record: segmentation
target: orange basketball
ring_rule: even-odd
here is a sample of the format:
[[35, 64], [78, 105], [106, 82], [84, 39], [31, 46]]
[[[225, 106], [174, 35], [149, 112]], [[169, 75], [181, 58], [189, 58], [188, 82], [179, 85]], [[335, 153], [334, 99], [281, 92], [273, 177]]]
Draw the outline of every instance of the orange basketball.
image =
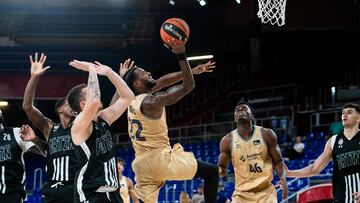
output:
[[171, 45], [175, 44], [176, 45], [185, 45], [189, 38], [190, 32], [189, 26], [188, 25], [183, 19], [177, 18], [170, 18], [163, 23], [160, 30], [160, 34], [161, 38], [165, 44]]

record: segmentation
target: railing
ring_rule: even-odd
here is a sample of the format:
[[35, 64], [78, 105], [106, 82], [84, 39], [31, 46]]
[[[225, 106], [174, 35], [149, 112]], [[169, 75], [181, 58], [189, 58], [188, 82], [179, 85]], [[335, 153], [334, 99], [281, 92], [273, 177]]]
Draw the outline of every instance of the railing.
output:
[[338, 108], [334, 108], [336, 109], [331, 109], [324, 111], [320, 111], [311, 113], [310, 116], [310, 130], [312, 133], [314, 129], [318, 128], [322, 128], [329, 127], [334, 120], [334, 117], [335, 113], [340, 113], [342, 109]]
[[[310, 187], [310, 179], [313, 178], [321, 178], [326, 177], [331, 178], [332, 176], [332, 174], [319, 174], [319, 175], [311, 177], [306, 178], [308, 179], [308, 184], [304, 187], [295, 192], [286, 198], [286, 199], [281, 201], [280, 203], [286, 203], [293, 199], [291, 198], [297, 197], [298, 193], [305, 189], [309, 187]], [[302, 178], [296, 178], [286, 183], [289, 185], [294, 182], [299, 180], [300, 179]], [[278, 192], [282, 191], [281, 190], [281, 188], [279, 188], [275, 191]]]
[[[43, 172], [41, 168], [38, 168], [34, 170], [34, 175], [33, 186], [33, 190], [35, 190], [37, 188], [42, 188], [42, 174]], [[37, 184], [37, 180], [39, 179], [39, 184]]]

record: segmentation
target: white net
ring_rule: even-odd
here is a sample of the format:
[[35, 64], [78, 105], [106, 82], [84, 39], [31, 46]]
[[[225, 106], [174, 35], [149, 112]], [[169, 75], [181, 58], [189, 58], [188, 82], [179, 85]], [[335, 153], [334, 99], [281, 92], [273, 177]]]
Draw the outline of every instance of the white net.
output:
[[261, 19], [262, 23], [266, 23], [270, 22], [272, 25], [276, 24], [279, 26], [281, 26], [285, 24], [285, 14], [286, 0], [258, 0], [259, 6], [259, 10], [257, 14], [260, 19]]

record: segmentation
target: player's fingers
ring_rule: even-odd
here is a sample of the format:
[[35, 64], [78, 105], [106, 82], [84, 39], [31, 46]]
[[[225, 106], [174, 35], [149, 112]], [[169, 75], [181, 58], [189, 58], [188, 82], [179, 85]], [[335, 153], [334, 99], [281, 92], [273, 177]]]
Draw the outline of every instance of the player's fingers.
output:
[[41, 63], [45, 63], [45, 62], [47, 58], [47, 57], [44, 53], [41, 61]]
[[29, 55], [29, 59], [31, 64], [33, 64], [34, 63], [32, 55]]
[[133, 67], [135, 62], [133, 61], [132, 60], [128, 68], [132, 68]]
[[164, 43], [164, 45], [166, 48], [171, 50], [170, 46]]
[[101, 62], [95, 61], [95, 64], [99, 66], [100, 66], [104, 65], [100, 63]]
[[39, 62], [42, 63], [44, 58], [44, 53], [41, 53], [40, 57]]

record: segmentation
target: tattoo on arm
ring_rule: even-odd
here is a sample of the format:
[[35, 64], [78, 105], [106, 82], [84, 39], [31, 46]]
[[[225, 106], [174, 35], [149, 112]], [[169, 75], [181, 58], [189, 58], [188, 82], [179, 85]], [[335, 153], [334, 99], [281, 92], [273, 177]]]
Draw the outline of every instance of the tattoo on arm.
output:
[[101, 95], [100, 90], [99, 83], [97, 75], [95, 68], [90, 68], [89, 72], [88, 85], [87, 83], [88, 91], [88, 98], [91, 100], [100, 99]]

